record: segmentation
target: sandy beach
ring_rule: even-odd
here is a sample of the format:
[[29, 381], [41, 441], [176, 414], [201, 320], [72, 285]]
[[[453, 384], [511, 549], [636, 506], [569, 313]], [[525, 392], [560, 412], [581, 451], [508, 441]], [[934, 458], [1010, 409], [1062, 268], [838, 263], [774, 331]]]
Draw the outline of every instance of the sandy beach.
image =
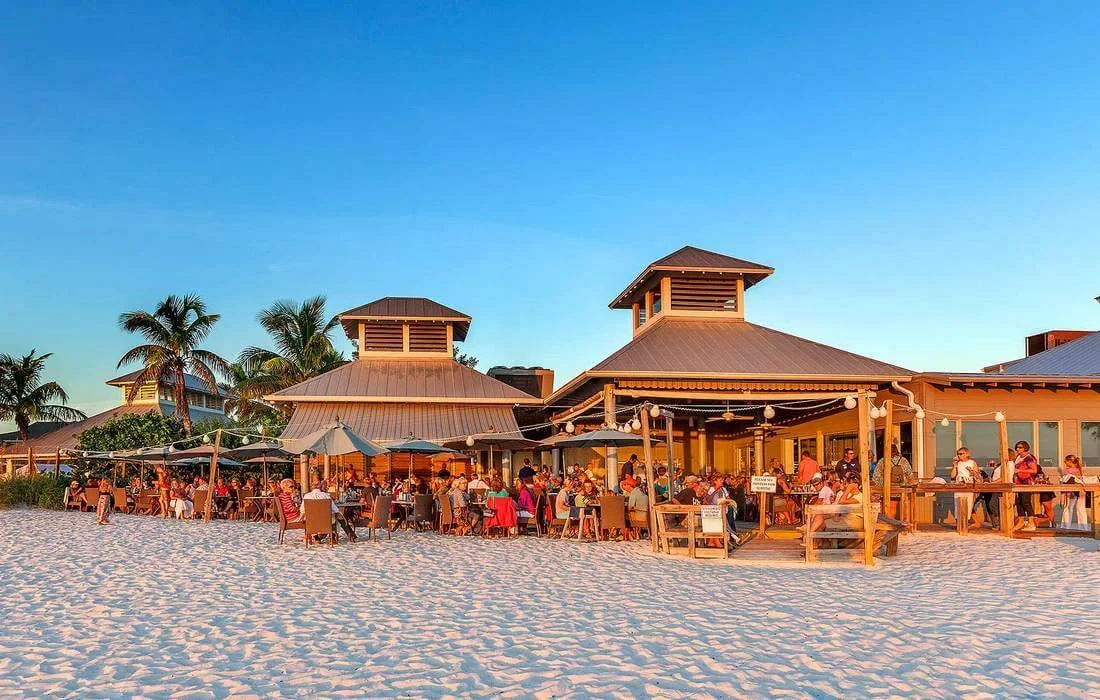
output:
[[298, 540], [279, 547], [273, 525], [220, 522], [206, 524], [117, 515], [110, 526], [96, 527], [90, 514], [8, 510], [0, 514], [5, 543], [0, 554], [0, 694], [20, 696], [170, 697], [323, 696], [415, 697], [766, 696], [1074, 697], [1100, 697], [1100, 597], [1100, 557], [1095, 540], [1007, 540], [997, 537], [961, 539], [949, 534], [907, 536], [897, 557], [872, 570], [851, 567], [779, 568], [659, 559], [638, 543], [583, 544], [535, 539], [492, 541], [400, 532], [391, 541], [305, 549]]

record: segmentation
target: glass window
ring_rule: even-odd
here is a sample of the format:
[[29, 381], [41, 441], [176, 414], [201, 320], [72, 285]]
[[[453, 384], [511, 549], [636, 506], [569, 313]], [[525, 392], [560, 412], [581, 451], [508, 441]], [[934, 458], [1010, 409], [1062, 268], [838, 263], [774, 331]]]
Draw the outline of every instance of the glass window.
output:
[[1038, 431], [1035, 449], [1041, 464], [1045, 468], [1057, 467], [1061, 464], [1060, 431], [1059, 423], [1055, 421], [1045, 422], [1040, 421], [1038, 425]]
[[661, 311], [662, 305], [662, 300], [660, 292], [654, 289], [653, 296], [652, 307], [653, 315], [657, 315]]
[[1090, 466], [1100, 466], [1100, 422], [1087, 422], [1083, 421], [1081, 424], [1081, 452], [1080, 456], [1084, 464]]
[[935, 475], [949, 479], [956, 450], [956, 424], [953, 420], [946, 428], [938, 422], [934, 424], [935, 453], [936, 457], [935, 468]]
[[1037, 454], [1037, 450], [1034, 432], [1034, 423], [1031, 421], [1022, 422], [1014, 421], [1007, 421], [1007, 432], [1008, 444], [1011, 454], [1011, 449], [1014, 444], [1021, 440], [1025, 441], [1031, 446], [1033, 454]]
[[[990, 459], [1000, 463], [1000, 448], [999, 425], [994, 421], [964, 421], [962, 425], [961, 444], [969, 449], [972, 457], [980, 466], [984, 467]], [[950, 463], [947, 469], [950, 470]]]

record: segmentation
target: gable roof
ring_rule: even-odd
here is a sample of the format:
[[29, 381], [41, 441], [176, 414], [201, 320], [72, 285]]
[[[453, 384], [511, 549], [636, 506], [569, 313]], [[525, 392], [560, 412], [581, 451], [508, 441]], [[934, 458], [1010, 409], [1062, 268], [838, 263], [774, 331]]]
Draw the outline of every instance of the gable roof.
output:
[[1100, 375], [1100, 330], [1072, 341], [1035, 354], [1031, 356], [985, 368], [984, 372], [996, 374], [1051, 376], [1063, 375], [1070, 376]]
[[349, 338], [357, 338], [356, 324], [349, 322], [363, 320], [377, 320], [400, 321], [407, 320], [452, 321], [454, 326], [454, 340], [459, 341], [465, 340], [471, 321], [471, 316], [424, 297], [390, 297], [382, 298], [340, 313], [338, 316]]
[[365, 358], [348, 363], [336, 369], [265, 397], [272, 401], [330, 402], [457, 403], [539, 404], [542, 400], [450, 359], [381, 359]]
[[[186, 389], [210, 395], [212, 395], [209, 389], [203, 381], [193, 374], [185, 373], [184, 378], [184, 384]], [[142, 370], [136, 370], [105, 382], [108, 385], [121, 387], [126, 384], [132, 384], [137, 378], [141, 374]], [[175, 385], [175, 377], [168, 377], [160, 383], [171, 387]], [[219, 395], [225, 397], [231, 395], [219, 386]]]
[[[33, 439], [54, 431], [70, 423], [62, 421], [38, 421], [31, 423], [28, 427], [28, 433], [31, 439]], [[22, 440], [21, 433], [17, 430], [0, 434], [0, 443], [15, 442], [19, 442]]]
[[609, 305], [612, 308], [629, 308], [632, 302], [631, 297], [658, 271], [739, 274], [744, 278], [746, 288], [750, 287], [773, 273], [773, 268], [753, 262], [709, 251], [692, 246], [686, 246], [651, 263]]

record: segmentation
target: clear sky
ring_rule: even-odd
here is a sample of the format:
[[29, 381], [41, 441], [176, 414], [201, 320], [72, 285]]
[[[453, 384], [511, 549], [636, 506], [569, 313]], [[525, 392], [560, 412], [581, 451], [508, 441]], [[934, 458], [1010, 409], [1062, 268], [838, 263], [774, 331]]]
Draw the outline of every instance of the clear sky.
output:
[[605, 306], [649, 262], [687, 243], [774, 266], [778, 272], [748, 293], [748, 319], [918, 370], [969, 370], [1022, 355], [1024, 335], [1050, 328], [1100, 328], [1100, 197], [1100, 3], [910, 2], [521, 3], [517, 2], [271, 3], [3, 2], [0, 6], [0, 352], [52, 351], [51, 374], [68, 388], [75, 405], [91, 413], [117, 404], [117, 391], [104, 386], [121, 354], [138, 340], [116, 329], [119, 312], [150, 307], [169, 293], [198, 292], [223, 319], [208, 346], [228, 357], [265, 339], [253, 318], [274, 299], [326, 294], [333, 313], [387, 295], [425, 295], [474, 316], [466, 350], [481, 358], [481, 366], [537, 364], [555, 368], [559, 385], [629, 340], [629, 317]]

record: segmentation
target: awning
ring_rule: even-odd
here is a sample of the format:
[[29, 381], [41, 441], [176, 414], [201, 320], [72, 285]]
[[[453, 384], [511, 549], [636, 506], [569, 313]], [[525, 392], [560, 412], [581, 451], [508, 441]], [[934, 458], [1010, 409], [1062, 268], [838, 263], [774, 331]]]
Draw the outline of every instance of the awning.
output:
[[313, 403], [303, 402], [298, 405], [281, 437], [287, 439], [300, 438], [327, 425], [337, 419], [341, 420], [360, 436], [373, 441], [388, 442], [404, 440], [410, 435], [437, 443], [444, 443], [473, 434], [496, 432], [520, 432], [510, 406], [496, 405], [383, 403]]

